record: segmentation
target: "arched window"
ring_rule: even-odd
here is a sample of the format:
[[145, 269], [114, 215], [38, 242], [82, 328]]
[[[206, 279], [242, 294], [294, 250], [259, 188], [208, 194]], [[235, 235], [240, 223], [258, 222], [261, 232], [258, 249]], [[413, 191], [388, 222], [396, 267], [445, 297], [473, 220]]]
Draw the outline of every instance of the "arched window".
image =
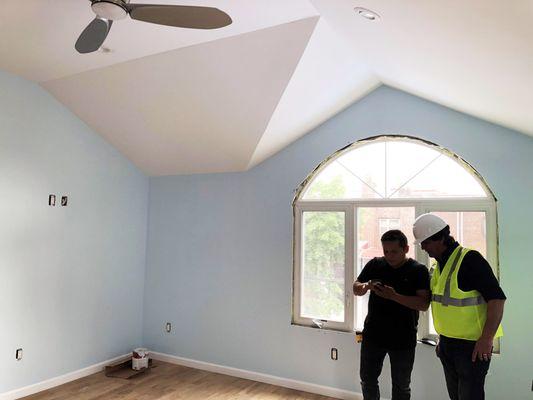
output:
[[[485, 256], [493, 268], [497, 268], [496, 199], [477, 171], [457, 155], [435, 144], [407, 136], [386, 135], [362, 140], [340, 150], [321, 163], [300, 186], [293, 201], [295, 221], [293, 323], [348, 331], [362, 329], [367, 308], [368, 296], [353, 298], [352, 283], [368, 260], [382, 254], [380, 236], [389, 229], [401, 229], [413, 243], [412, 224], [417, 216], [427, 212], [436, 213], [448, 222], [455, 238], [463, 245], [477, 250]], [[429, 266], [433, 263], [418, 246], [411, 245], [409, 256]], [[429, 312], [421, 317], [419, 332], [423, 337], [433, 333]]]

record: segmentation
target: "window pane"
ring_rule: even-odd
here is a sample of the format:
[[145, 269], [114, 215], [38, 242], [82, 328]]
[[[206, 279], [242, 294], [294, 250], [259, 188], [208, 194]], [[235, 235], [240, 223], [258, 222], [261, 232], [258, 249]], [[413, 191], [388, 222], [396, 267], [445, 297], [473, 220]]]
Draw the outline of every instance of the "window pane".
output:
[[384, 234], [386, 232], [393, 229], [400, 229], [400, 220], [396, 218], [379, 218], [379, 234], [380, 236]]
[[[407, 237], [409, 244], [415, 240], [412, 234], [412, 225], [415, 219], [415, 211], [414, 207], [358, 207], [357, 220], [357, 275], [359, 275], [366, 263], [375, 257], [382, 257], [383, 253], [381, 243], [381, 235], [386, 231], [392, 229], [400, 229]], [[367, 313], [369, 293], [364, 296], [357, 297], [356, 320], [356, 329], [362, 330]], [[411, 245], [407, 256], [414, 258], [414, 249]], [[387, 229], [383, 230], [386, 225]]]
[[[459, 211], [447, 212], [433, 212], [431, 213], [437, 215], [446, 221], [450, 227], [451, 234], [462, 246], [477, 250], [486, 258], [486, 216], [485, 212], [463, 212]], [[432, 316], [429, 312], [430, 318], [429, 332], [433, 334], [437, 334], [434, 329]], [[430, 265], [436, 268], [436, 260], [430, 258]]]
[[305, 199], [350, 199], [373, 198], [381, 198], [385, 197], [385, 143], [376, 143], [360, 147], [340, 157], [327, 166], [313, 181], [303, 197]]
[[397, 191], [391, 198], [436, 198], [459, 197], [487, 197], [483, 189], [472, 175], [459, 164], [446, 155], [441, 155]]
[[446, 221], [450, 227], [451, 234], [462, 246], [477, 250], [486, 258], [486, 217], [485, 212], [473, 211], [432, 212], [431, 213], [440, 217]]
[[485, 191], [468, 168], [436, 147], [405, 140], [389, 140], [370, 143], [354, 148], [331, 162], [315, 177], [303, 195], [303, 199], [364, 199], [387, 198], [439, 198], [462, 197], [486, 197]]
[[303, 254], [301, 297], [301, 317], [324, 319], [331, 321], [344, 322], [345, 299], [344, 295], [345, 291], [345, 213], [333, 211], [317, 212], [303, 212], [303, 236], [302, 240], [303, 246]]
[[327, 200], [342, 199], [369, 198], [380, 198], [380, 195], [373, 190], [356, 177], [338, 162], [335, 161], [316, 177], [302, 198], [307, 199], [329, 199]]
[[385, 169], [386, 143], [382, 142], [370, 144], [360, 147], [353, 151], [346, 153], [335, 161], [341, 165], [365, 184], [370, 191], [361, 193], [363, 198], [374, 197], [385, 198]]
[[403, 192], [397, 193], [402, 187], [425, 168], [430, 163], [441, 155], [439, 151], [423, 145], [409, 142], [392, 141], [387, 143], [387, 197], [414, 197], [403, 195]]

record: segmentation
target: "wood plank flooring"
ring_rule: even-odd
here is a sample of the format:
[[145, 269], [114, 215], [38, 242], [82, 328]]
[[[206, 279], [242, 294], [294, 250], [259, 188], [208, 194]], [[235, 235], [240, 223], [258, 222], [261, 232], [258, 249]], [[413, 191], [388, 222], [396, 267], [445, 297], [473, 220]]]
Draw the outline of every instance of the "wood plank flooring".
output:
[[27, 400], [94, 400], [98, 399], [109, 400], [234, 400], [279, 400], [283, 399], [298, 400], [331, 400], [332, 398], [224, 375], [166, 363], [155, 360], [155, 367], [149, 372], [129, 380], [106, 377], [102, 372], [23, 398]]

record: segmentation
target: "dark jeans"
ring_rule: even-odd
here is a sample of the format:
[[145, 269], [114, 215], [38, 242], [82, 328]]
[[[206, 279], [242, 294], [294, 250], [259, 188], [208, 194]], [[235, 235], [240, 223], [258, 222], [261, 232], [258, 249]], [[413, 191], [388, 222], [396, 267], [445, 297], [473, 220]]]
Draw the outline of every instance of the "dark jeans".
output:
[[415, 348], [402, 349], [396, 350], [384, 348], [363, 339], [361, 351], [360, 376], [364, 400], [379, 400], [380, 398], [378, 379], [381, 373], [384, 359], [387, 353], [389, 356], [391, 367], [392, 389], [392, 400], [409, 400], [411, 396], [410, 384], [411, 374], [414, 362], [415, 354]]
[[485, 378], [490, 365], [490, 361], [483, 361], [477, 360], [473, 363], [471, 359], [475, 343], [476, 342], [472, 341], [449, 338], [441, 336], [439, 347], [438, 355], [443, 366], [446, 380], [447, 389], [451, 400], [485, 400], [484, 387]]

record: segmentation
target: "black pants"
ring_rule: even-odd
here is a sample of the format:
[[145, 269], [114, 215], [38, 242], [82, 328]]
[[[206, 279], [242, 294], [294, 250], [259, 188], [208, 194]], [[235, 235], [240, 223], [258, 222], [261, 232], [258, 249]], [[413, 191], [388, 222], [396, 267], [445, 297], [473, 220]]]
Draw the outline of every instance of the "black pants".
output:
[[477, 360], [473, 363], [471, 359], [475, 343], [474, 341], [455, 339], [441, 336], [438, 354], [443, 366], [446, 380], [447, 389], [451, 400], [485, 400], [484, 388], [485, 378], [490, 365], [490, 361], [483, 361]]
[[363, 339], [361, 351], [360, 376], [364, 400], [379, 400], [380, 398], [378, 379], [381, 373], [384, 359], [387, 353], [389, 356], [391, 367], [392, 389], [392, 400], [409, 400], [411, 396], [410, 384], [411, 374], [414, 362], [415, 354], [415, 347], [397, 350], [387, 349], [367, 341]]

